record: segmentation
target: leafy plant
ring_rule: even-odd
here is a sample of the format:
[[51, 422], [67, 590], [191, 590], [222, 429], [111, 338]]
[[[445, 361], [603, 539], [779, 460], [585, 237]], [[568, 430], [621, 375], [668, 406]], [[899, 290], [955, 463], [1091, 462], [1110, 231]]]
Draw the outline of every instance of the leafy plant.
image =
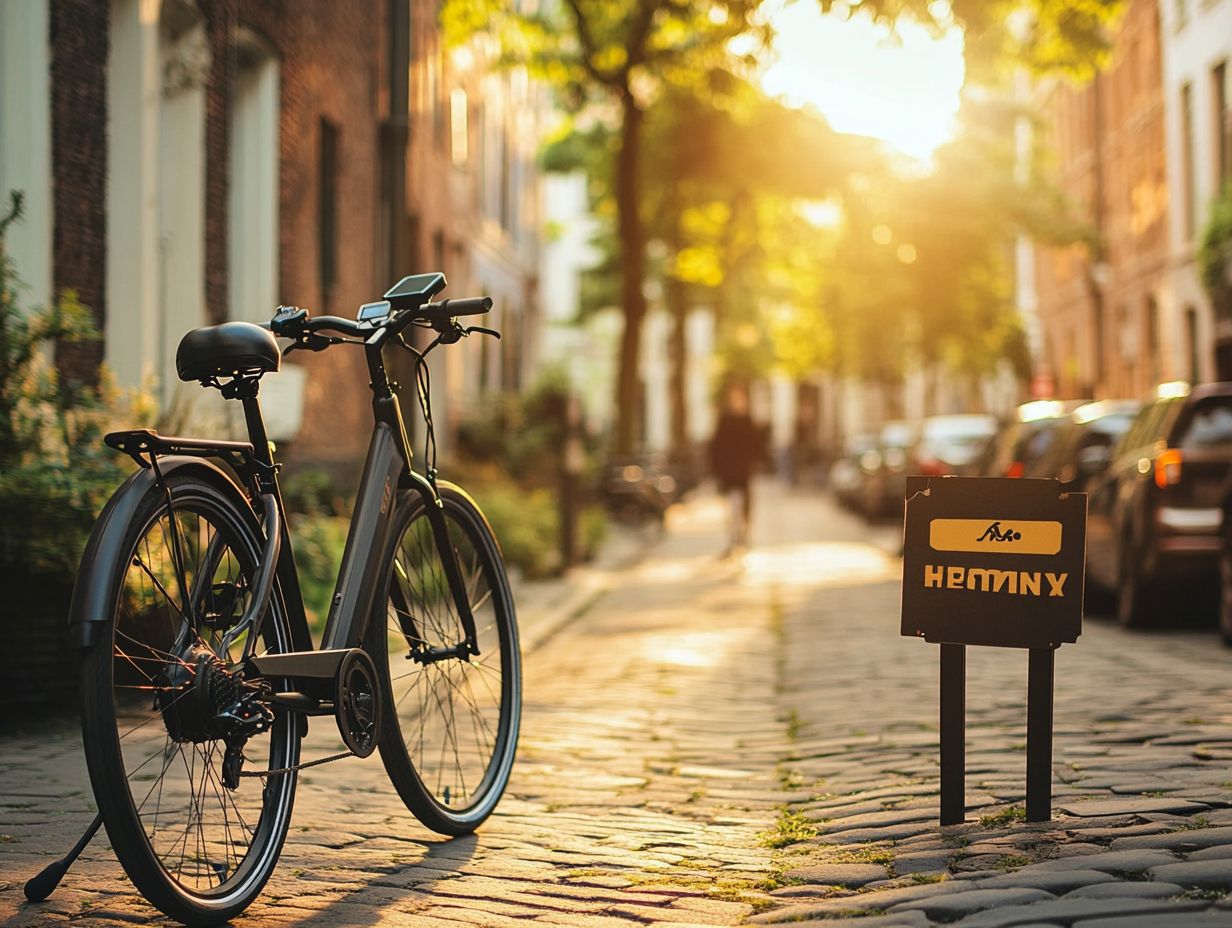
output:
[[1229, 185], [1218, 199], [1212, 203], [1210, 218], [1203, 233], [1198, 253], [1199, 270], [1203, 286], [1210, 298], [1217, 314], [1225, 318], [1232, 317], [1232, 185]]
[[18, 300], [24, 288], [4, 244], [5, 233], [21, 216], [22, 196], [13, 192], [8, 210], [0, 219], [0, 525], [23, 527], [21, 532], [11, 531], [0, 534], [0, 565], [21, 575], [74, 572], [95, 516], [128, 469], [123, 458], [103, 446], [101, 437], [121, 417], [149, 412], [142, 397], [118, 391], [105, 371], [100, 372], [98, 384], [77, 383], [61, 376], [53, 361], [57, 345], [99, 339], [92, 315], [71, 290], [64, 292], [48, 307], [23, 308]]

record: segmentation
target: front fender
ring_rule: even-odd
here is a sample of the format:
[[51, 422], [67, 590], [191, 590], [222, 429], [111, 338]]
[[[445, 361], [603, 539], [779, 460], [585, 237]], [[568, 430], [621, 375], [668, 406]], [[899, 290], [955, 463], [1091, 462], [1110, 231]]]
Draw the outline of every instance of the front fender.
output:
[[[125, 569], [124, 536], [143, 498], [158, 485], [151, 469], [142, 469], [131, 475], [110, 498], [97, 519], [83, 553], [72, 594], [68, 623], [71, 642], [83, 648], [92, 647], [98, 640], [115, 606]], [[164, 476], [191, 471], [201, 478], [219, 485], [246, 502], [247, 496], [230, 475], [214, 464], [200, 457], [168, 456], [159, 458], [159, 468]], [[293, 593], [284, 597], [295, 650], [311, 648], [301, 597]], [[284, 534], [277, 579], [283, 589], [295, 585], [295, 570], [283, 520]], [[255, 515], [249, 508], [253, 529], [260, 531]]]

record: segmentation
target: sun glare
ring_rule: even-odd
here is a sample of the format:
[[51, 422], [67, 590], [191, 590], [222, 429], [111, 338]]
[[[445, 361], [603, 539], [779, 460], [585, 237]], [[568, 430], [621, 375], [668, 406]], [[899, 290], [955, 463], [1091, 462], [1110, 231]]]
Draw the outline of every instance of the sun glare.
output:
[[964, 77], [962, 34], [955, 28], [938, 39], [914, 23], [899, 23], [896, 36], [864, 16], [823, 15], [816, 0], [797, 0], [780, 5], [769, 17], [775, 33], [775, 59], [762, 74], [762, 88], [792, 106], [815, 106], [836, 131], [877, 137], [904, 154], [924, 161], [952, 135]]

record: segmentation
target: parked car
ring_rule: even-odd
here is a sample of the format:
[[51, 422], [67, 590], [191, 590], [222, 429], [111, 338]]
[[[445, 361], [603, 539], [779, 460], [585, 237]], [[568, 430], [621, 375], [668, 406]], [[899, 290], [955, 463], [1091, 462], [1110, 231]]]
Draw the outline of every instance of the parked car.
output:
[[1021, 478], [1042, 458], [1048, 454], [1059, 435], [1069, 420], [1069, 414], [1079, 403], [1054, 400], [1037, 400], [1019, 406], [1013, 419], [1003, 426], [981, 456], [979, 471], [982, 475]]
[[878, 433], [875, 446], [861, 456], [862, 485], [860, 494], [862, 511], [872, 519], [901, 513], [904, 502], [906, 476], [910, 450], [916, 441], [916, 430], [909, 421], [891, 421], [883, 426]]
[[997, 431], [997, 420], [991, 415], [962, 414], [934, 416], [924, 419], [919, 438], [911, 450], [908, 473], [928, 476], [971, 475], [978, 472], [979, 457]]
[[1188, 605], [1215, 596], [1223, 538], [1223, 506], [1232, 469], [1232, 382], [1193, 387], [1177, 381], [1160, 386], [1116, 446], [1106, 470], [1090, 482], [1088, 490], [1087, 572], [1090, 579], [1117, 595], [1117, 618], [1125, 626], [1138, 626], [1167, 617], [1161, 593], [1172, 592], [1177, 601]]
[[828, 478], [830, 489], [839, 503], [848, 508], [857, 508], [863, 483], [863, 476], [861, 462], [865, 454], [876, 449], [876, 436], [870, 433], [862, 433], [851, 437], [845, 442], [843, 454], [834, 461], [829, 470]]
[[1026, 465], [1023, 477], [1057, 478], [1065, 491], [1082, 492], [1092, 478], [1103, 472], [1109, 464], [1113, 448], [1128, 430], [1142, 406], [1138, 400], [1102, 400], [1079, 406], [1061, 420], [1043, 453]]

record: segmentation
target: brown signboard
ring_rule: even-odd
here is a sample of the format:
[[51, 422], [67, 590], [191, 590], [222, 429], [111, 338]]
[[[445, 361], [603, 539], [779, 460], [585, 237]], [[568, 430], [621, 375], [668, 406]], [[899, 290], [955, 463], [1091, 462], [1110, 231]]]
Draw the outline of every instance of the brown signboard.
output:
[[959, 477], [911, 477], [907, 479], [901, 635], [924, 637], [928, 642], [1025, 648], [1051, 648], [1076, 641], [1081, 632], [1086, 518], [1086, 494], [1063, 493], [1057, 480]]

